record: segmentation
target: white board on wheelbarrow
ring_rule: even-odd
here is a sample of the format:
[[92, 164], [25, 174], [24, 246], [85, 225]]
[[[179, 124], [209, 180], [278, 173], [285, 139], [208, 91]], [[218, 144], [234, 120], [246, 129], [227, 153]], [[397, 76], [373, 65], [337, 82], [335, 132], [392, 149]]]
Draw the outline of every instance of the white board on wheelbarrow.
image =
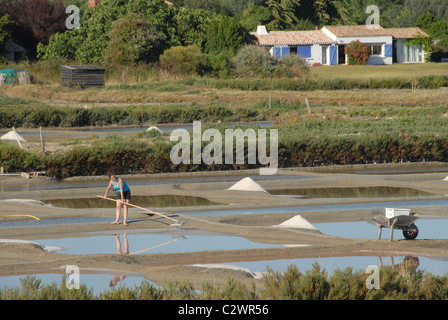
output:
[[408, 216], [411, 214], [411, 210], [410, 209], [398, 208], [385, 208], [385, 212], [386, 218], [390, 219], [399, 216]]

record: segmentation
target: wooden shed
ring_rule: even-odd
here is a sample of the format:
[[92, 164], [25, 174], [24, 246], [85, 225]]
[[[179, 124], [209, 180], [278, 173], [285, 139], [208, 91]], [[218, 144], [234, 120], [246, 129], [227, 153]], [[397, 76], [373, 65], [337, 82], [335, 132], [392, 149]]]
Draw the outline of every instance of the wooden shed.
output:
[[72, 87], [79, 86], [82, 88], [97, 88], [104, 87], [105, 81], [105, 69], [96, 66], [90, 65], [62, 65], [61, 68], [61, 86], [66, 87]]

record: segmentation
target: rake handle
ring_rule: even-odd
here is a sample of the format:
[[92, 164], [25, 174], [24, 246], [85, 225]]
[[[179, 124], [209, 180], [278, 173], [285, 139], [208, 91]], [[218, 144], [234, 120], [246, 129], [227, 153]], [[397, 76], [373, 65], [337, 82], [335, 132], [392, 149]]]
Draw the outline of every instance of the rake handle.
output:
[[[143, 210], [163, 217], [174, 221], [177, 222], [178, 222], [177, 220], [162, 214], [145, 208], [141, 207], [138, 206], [130, 203], [127, 203], [125, 204], [142, 210]], [[119, 200], [110, 198], [97, 195], [97, 197], [98, 197], [109, 200], [117, 202], [121, 201]]]

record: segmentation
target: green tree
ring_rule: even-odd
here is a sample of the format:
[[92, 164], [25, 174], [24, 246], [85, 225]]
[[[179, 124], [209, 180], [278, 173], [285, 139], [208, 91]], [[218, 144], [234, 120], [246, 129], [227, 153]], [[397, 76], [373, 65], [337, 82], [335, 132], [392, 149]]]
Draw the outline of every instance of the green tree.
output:
[[79, 32], [82, 39], [79, 46], [76, 51], [75, 56], [77, 62], [84, 63], [97, 63], [103, 61], [103, 53], [107, 46], [109, 40], [108, 36], [112, 28], [112, 22], [118, 20], [126, 14], [126, 0], [108, 0], [101, 3], [94, 8], [96, 9], [91, 9], [86, 13], [88, 23], [82, 24]]
[[298, 22], [298, 17], [294, 14], [300, 5], [300, 0], [266, 0], [266, 4], [273, 16], [278, 25], [278, 27], [283, 29], [294, 24]]
[[250, 41], [250, 36], [247, 30], [240, 25], [234, 18], [220, 15], [212, 19], [207, 30], [207, 41], [205, 45], [205, 49], [206, 53], [212, 54], [216, 55], [224, 51], [229, 52], [229, 54], [233, 54], [243, 45]]
[[[39, 59], [51, 59], [57, 57], [68, 59], [73, 59], [80, 63], [98, 63], [104, 61], [105, 52], [108, 47], [110, 39], [109, 36], [113, 27], [113, 22], [123, 18], [127, 13], [141, 14], [141, 19], [150, 24], [145, 27], [153, 26], [153, 30], [157, 25], [157, 32], [152, 30], [150, 39], [154, 40], [155, 32], [160, 36], [156, 45], [152, 45], [150, 60], [155, 60], [164, 50], [170, 46], [171, 39], [175, 39], [176, 29], [173, 19], [177, 9], [167, 5], [163, 0], [135, 0], [131, 1], [121, 0], [110, 0], [102, 2], [93, 9], [89, 8], [83, 15], [82, 22], [79, 30], [70, 30], [56, 36], [51, 37], [48, 46], [40, 45], [39, 50]], [[144, 30], [141, 24], [139, 28], [139, 34]], [[136, 38], [136, 33], [133, 33], [133, 37]], [[68, 46], [64, 51], [64, 45]]]
[[240, 24], [245, 28], [250, 31], [256, 31], [258, 25], [268, 25], [273, 19], [272, 13], [267, 7], [261, 6], [249, 5], [243, 12], [240, 20]]
[[158, 52], [160, 45], [164, 38], [157, 30], [155, 26], [143, 19], [141, 14], [129, 13], [127, 15], [113, 23], [109, 36], [110, 40], [104, 52], [104, 57], [107, 62], [123, 64], [154, 61], [158, 58], [158, 55], [153, 55], [152, 52]]
[[415, 23], [415, 26], [428, 31], [431, 27], [433, 23], [435, 23], [440, 20], [432, 13], [426, 13], [428, 14], [424, 14], [418, 17]]
[[76, 58], [76, 52], [82, 42], [83, 38], [78, 29], [73, 29], [61, 33], [57, 33], [51, 37], [48, 45], [46, 45], [39, 43], [37, 47], [37, 60], [48, 61], [57, 60], [74, 61]]
[[6, 14], [0, 17], [0, 53], [3, 53], [4, 47], [5, 44], [8, 39], [9, 35], [9, 26], [10, 26], [12, 22], [9, 18], [9, 16], [10, 15]]
[[209, 11], [201, 9], [184, 9], [186, 10], [181, 10], [175, 15], [173, 19], [175, 23], [176, 27], [175, 40], [174, 37], [171, 41], [172, 45], [194, 45], [198, 46], [202, 51], [205, 47], [205, 44], [207, 40], [206, 36], [207, 34], [207, 29], [211, 20], [215, 15]]
[[13, 22], [11, 33], [14, 41], [27, 49], [29, 58], [35, 58], [36, 54], [36, 48], [39, 42], [47, 44], [51, 36], [56, 33], [65, 30], [65, 20], [66, 18], [65, 9], [61, 1], [37, 0], [7, 0], [0, 2], [0, 15], [8, 14]]
[[348, 25], [359, 25], [365, 23], [366, 19], [369, 16], [365, 12], [367, 6], [366, 5], [365, 0], [337, 0], [335, 3], [338, 13], [341, 24]]
[[[422, 37], [409, 41], [410, 44], [421, 44], [426, 53], [425, 60], [434, 61], [439, 61], [443, 58], [448, 57], [448, 20], [438, 18], [437, 16], [431, 13], [421, 15], [416, 22], [416, 26], [419, 27], [427, 33], [431, 38], [426, 38]], [[435, 45], [431, 44], [433, 40], [437, 40]]]

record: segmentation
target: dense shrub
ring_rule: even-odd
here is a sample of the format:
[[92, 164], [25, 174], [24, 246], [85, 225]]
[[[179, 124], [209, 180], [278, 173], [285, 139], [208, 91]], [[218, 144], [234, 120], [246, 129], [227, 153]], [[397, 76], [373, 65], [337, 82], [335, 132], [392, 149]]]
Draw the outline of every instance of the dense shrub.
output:
[[21, 149], [14, 144], [6, 143], [0, 143], [0, 167], [4, 168], [5, 172], [37, 171], [45, 169], [45, 165], [41, 158], [34, 154], [30, 152]]
[[304, 59], [298, 55], [293, 54], [289, 54], [281, 59], [277, 65], [274, 74], [280, 78], [284, 77], [289, 78], [301, 78], [309, 74], [309, 66], [305, 59]]
[[362, 43], [358, 40], [354, 41], [352, 41], [349, 45], [345, 47], [345, 53], [347, 56], [347, 60], [348, 64], [353, 65], [364, 65], [368, 63], [370, 53], [368, 47]]
[[258, 46], [251, 45], [247, 45], [241, 49], [235, 57], [233, 63], [234, 69], [236, 74], [242, 77], [252, 78], [253, 77], [265, 77], [270, 76], [273, 74], [277, 60], [272, 57], [269, 52], [262, 48]]
[[205, 56], [201, 51], [200, 48], [194, 45], [190, 45], [185, 47], [179, 46], [172, 47], [164, 51], [164, 52], [160, 57], [160, 67], [172, 73], [184, 75], [194, 74], [198, 74], [200, 75], [204, 73], [207, 64], [207, 60]]
[[280, 59], [274, 58], [266, 49], [253, 45], [247, 45], [240, 49], [232, 62], [235, 74], [241, 77], [248, 78], [255, 78], [259, 77], [264, 78], [274, 76], [281, 78], [296, 78], [306, 76], [309, 72], [309, 68], [305, 60], [297, 55], [288, 55]]

